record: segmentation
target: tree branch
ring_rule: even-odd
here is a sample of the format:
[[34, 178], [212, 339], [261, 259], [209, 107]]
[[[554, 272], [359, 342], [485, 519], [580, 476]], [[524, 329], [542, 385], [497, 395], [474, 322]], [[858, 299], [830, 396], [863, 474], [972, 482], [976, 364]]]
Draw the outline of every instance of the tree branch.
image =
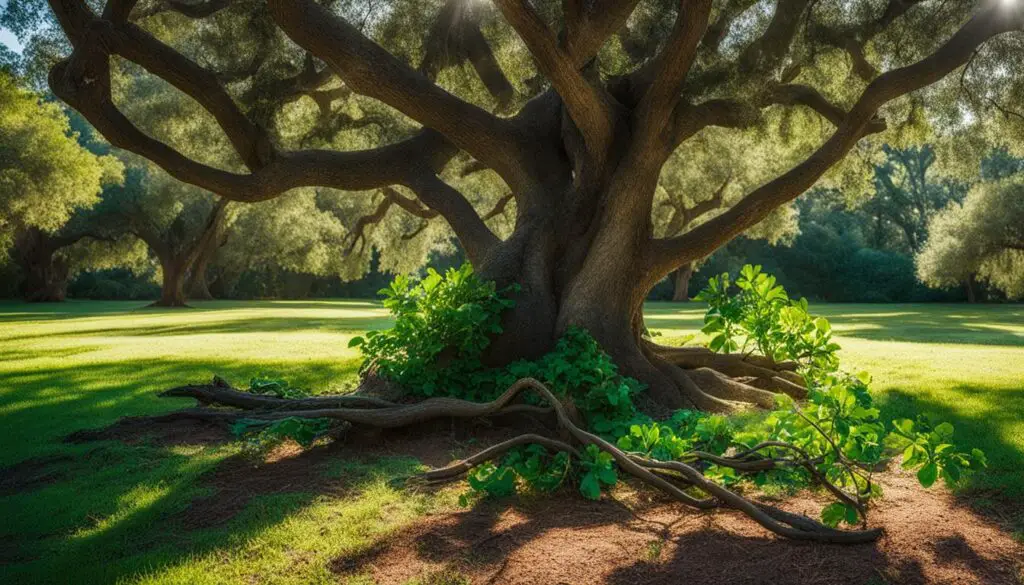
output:
[[887, 72], [876, 79], [866, 88], [853, 108], [831, 137], [807, 159], [786, 173], [753, 191], [726, 212], [681, 236], [653, 241], [651, 249], [651, 270], [654, 275], [663, 276], [682, 264], [708, 255], [723, 244], [765, 218], [771, 211], [809, 189], [828, 169], [841, 160], [865, 133], [878, 109], [890, 101], [936, 82], [967, 62], [977, 47], [994, 36], [1024, 27], [1024, 10], [1009, 12], [994, 5], [976, 15], [934, 53], [912, 65]]
[[466, 252], [470, 262], [477, 266], [482, 265], [484, 260], [500, 241], [487, 226], [465, 197], [431, 172], [423, 172], [408, 179], [403, 184], [414, 191], [421, 202], [444, 217], [455, 233]]
[[496, 170], [511, 187], [529, 184], [529, 177], [524, 176], [522, 160], [525, 151], [514, 125], [450, 94], [364, 36], [353, 26], [313, 0], [267, 0], [270, 11], [275, 21], [292, 40], [327, 63], [352, 90], [384, 102], [427, 127], [437, 130], [459, 147]]
[[698, 0], [691, 2], [681, 1], [674, 29], [665, 47], [654, 62], [652, 69], [652, 81], [641, 100], [635, 115], [637, 120], [636, 140], [646, 142], [661, 132], [666, 126], [666, 119], [678, 101], [679, 95], [696, 56], [698, 44], [706, 31], [711, 12], [711, 0]]
[[481, 218], [483, 221], [487, 221], [499, 215], [503, 214], [509, 202], [515, 199], [513, 193], [508, 193], [500, 198], [495, 204], [493, 208]]
[[[110, 49], [106, 45], [106, 39], [122, 44], [125, 51], [129, 51], [125, 37], [116, 38], [111, 22], [97, 19], [84, 3], [67, 0], [50, 0], [51, 7], [74, 48], [72, 56], [56, 65], [50, 72], [49, 82], [54, 94], [77, 110], [115, 146], [147, 158], [178, 179], [234, 201], [263, 201], [296, 187], [320, 186], [346, 190], [366, 190], [403, 182], [413, 166], [419, 172], [428, 167], [439, 173], [458, 150], [436, 132], [425, 130], [408, 139], [393, 145], [362, 151], [344, 152], [309, 150], [290, 153], [275, 153], [267, 159], [249, 159], [257, 167], [248, 174], [233, 173], [203, 164], [187, 157], [168, 145], [147, 135], [134, 125], [114, 104], [111, 93]], [[191, 95], [209, 91], [216, 95], [198, 97], [220, 110], [223, 125], [231, 125], [240, 114], [223, 89], [204, 83], [212, 81], [202, 70], [193, 70], [191, 62], [179, 55], [166, 54], [169, 63], [154, 63], [150, 57], [138, 56], [160, 74], [171, 78]], [[236, 143], [246, 152], [251, 152], [249, 138], [254, 131], [250, 124], [238, 120], [244, 131], [234, 131]], [[107, 5], [113, 11], [130, 8], [131, 2]], [[189, 79], [189, 73], [195, 73], [200, 79]]]
[[498, 109], [504, 109], [514, 97], [515, 90], [501, 68], [480, 28], [479, 11], [464, 0], [448, 0], [432, 26], [424, 42], [425, 54], [418, 70], [433, 81], [443, 68], [469, 61], [489, 92], [498, 103]]
[[350, 255], [360, 239], [365, 247], [365, 231], [368, 226], [380, 223], [386, 216], [392, 206], [396, 205], [412, 215], [428, 220], [438, 216], [438, 212], [424, 207], [416, 200], [405, 197], [390, 187], [382, 189], [383, 198], [373, 213], [359, 218], [350, 233], [351, 239], [345, 253]]
[[865, 81], [870, 81], [878, 75], [878, 71], [867, 59], [864, 51], [866, 44], [914, 6], [925, 0], [889, 0], [885, 10], [879, 18], [854, 28], [838, 29], [822, 25], [815, 25], [810, 27], [809, 34], [818, 42], [846, 51], [851, 60], [853, 72]]
[[166, 12], [175, 12], [189, 18], [197, 19], [208, 17], [229, 6], [233, 0], [208, 0], [196, 2], [187, 2], [180, 0], [161, 0], [154, 3], [146, 9], [135, 11], [131, 16], [132, 20], [138, 20]]
[[584, 77], [569, 55], [560, 47], [552, 33], [527, 0], [494, 0], [506, 19], [519, 35], [535, 59], [539, 69], [550, 81], [565, 105], [570, 116], [580, 131], [591, 153], [600, 160], [611, 144], [613, 125], [613, 113], [610, 104], [602, 93]]
[[[814, 88], [806, 85], [794, 84], [782, 84], [775, 87], [770, 93], [766, 102], [782, 105], [802, 105], [814, 110], [838, 128], [842, 125], [847, 115], [846, 111], [830, 102]], [[886, 130], [886, 124], [882, 119], [872, 118], [871, 122], [865, 129], [865, 135]]]
[[591, 61], [606, 41], [623, 27], [640, 0], [592, 0], [590, 10], [584, 10], [587, 3], [582, 0], [569, 0], [566, 4], [579, 6], [566, 11], [567, 31], [563, 37], [562, 46], [574, 66], [578, 69]]

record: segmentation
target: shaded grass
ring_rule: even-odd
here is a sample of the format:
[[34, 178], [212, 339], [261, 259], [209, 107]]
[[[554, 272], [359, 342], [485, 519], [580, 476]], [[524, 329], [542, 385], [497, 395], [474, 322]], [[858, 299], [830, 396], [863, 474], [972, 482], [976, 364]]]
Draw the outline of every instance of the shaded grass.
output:
[[[157, 391], [187, 382], [208, 380], [214, 372], [243, 385], [251, 376], [270, 373], [285, 377], [294, 384], [325, 392], [353, 384], [359, 361], [347, 340], [368, 329], [386, 327], [390, 321], [378, 304], [362, 301], [315, 301], [307, 302], [209, 302], [184, 310], [140, 309], [135, 302], [70, 302], [58, 305], [0, 304], [0, 468], [35, 458], [64, 457], [44, 467], [49, 480], [19, 493], [0, 495], [0, 583], [315, 583], [336, 581], [326, 565], [329, 559], [369, 546], [379, 536], [407, 524], [424, 512], [451, 504], [449, 495], [430, 497], [394, 491], [385, 481], [416, 463], [406, 460], [327, 468], [321, 472], [353, 482], [347, 497], [328, 497], [313, 490], [259, 496], [225, 526], [192, 531], [174, 519], [195, 498], [210, 494], [200, 479], [238, 453], [235, 445], [129, 445], [113, 442], [66, 444], [61, 439], [76, 430], [108, 426], [122, 416], [158, 413], [191, 404], [189, 400], [157, 399]], [[870, 370], [886, 418], [926, 414], [953, 422], [959, 442], [986, 450], [992, 467], [972, 484], [993, 498], [1024, 498], [1024, 315], [1021, 306], [905, 305], [820, 305], [812, 308], [833, 321], [846, 368]], [[685, 343], [700, 326], [704, 308], [694, 304], [653, 303], [647, 307], [648, 325], [668, 342]]]

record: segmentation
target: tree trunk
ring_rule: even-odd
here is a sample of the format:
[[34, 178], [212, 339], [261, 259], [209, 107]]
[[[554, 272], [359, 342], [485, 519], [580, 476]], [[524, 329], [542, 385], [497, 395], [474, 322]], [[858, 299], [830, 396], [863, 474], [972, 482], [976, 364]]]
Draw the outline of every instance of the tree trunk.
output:
[[187, 267], [180, 258], [161, 259], [163, 275], [160, 299], [150, 305], [156, 307], [187, 307], [184, 286]]
[[65, 300], [70, 270], [67, 260], [55, 254], [61, 247], [53, 237], [36, 228], [28, 228], [18, 235], [14, 252], [15, 260], [23, 272], [21, 287], [23, 298], [29, 302], [60, 302]]
[[973, 304], [977, 302], [976, 291], [976, 282], [975, 278], [972, 273], [968, 278], [965, 284], [966, 294], [967, 292], [967, 303]]
[[207, 278], [208, 267], [211, 259], [216, 250], [216, 246], [211, 243], [200, 251], [189, 272], [187, 288], [188, 292], [188, 297], [193, 300], [213, 300], [214, 298], [210, 291]]
[[688, 294], [690, 281], [694, 271], [693, 263], [688, 263], [674, 272], [673, 275], [674, 289], [672, 299], [673, 302], [685, 302], [689, 300]]

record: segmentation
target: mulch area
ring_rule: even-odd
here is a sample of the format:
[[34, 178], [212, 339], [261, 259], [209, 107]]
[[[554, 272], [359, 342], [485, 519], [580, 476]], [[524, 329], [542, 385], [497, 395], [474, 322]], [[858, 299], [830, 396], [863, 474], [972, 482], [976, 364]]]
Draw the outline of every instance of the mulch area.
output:
[[[369, 574], [377, 583], [388, 584], [453, 572], [468, 577], [473, 583], [518, 584], [600, 583], [625, 585], [638, 583], [733, 584], [1006, 584], [1018, 585], [1024, 581], [1024, 547], [998, 526], [960, 505], [943, 489], [922, 490], [911, 475], [896, 472], [883, 475], [886, 497], [871, 513], [872, 525], [885, 527], [885, 534], [877, 543], [851, 546], [810, 544], [778, 538], [735, 511], [702, 513], [670, 502], [633, 500], [628, 505], [612, 499], [590, 502], [570, 494], [519, 503], [485, 503], [467, 511], [435, 515], [363, 553], [335, 559], [331, 567], [341, 575]], [[814, 516], [823, 504], [808, 495], [787, 499], [786, 509]]]

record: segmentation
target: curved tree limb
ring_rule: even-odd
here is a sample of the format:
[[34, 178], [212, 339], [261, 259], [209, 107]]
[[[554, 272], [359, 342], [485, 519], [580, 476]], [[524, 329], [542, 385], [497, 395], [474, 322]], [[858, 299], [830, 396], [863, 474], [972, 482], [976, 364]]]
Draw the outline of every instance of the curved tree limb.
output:
[[523, 158], [524, 150], [514, 125], [450, 94], [367, 38], [350, 24], [313, 0], [267, 0], [271, 14], [278, 25], [293, 41], [325, 62], [354, 91], [384, 102], [424, 125], [439, 132], [459, 147], [494, 169], [511, 185], [524, 185], [530, 182], [522, 174], [522, 165], [517, 163]]
[[710, 254], [722, 244], [765, 218], [773, 209], [806, 191], [830, 168], [845, 156], [869, 127], [878, 109], [887, 102], [933, 83], [967, 62], [976, 48], [992, 37], [1024, 27], [1024, 11], [1008, 14], [995, 5], [977, 14], [948, 41], [932, 54], [914, 64], [887, 72], [876, 79], [867, 87], [835, 133], [807, 159], [783, 175], [753, 191], [726, 212], [681, 236], [652, 241], [652, 273], [663, 276], [682, 264]]

